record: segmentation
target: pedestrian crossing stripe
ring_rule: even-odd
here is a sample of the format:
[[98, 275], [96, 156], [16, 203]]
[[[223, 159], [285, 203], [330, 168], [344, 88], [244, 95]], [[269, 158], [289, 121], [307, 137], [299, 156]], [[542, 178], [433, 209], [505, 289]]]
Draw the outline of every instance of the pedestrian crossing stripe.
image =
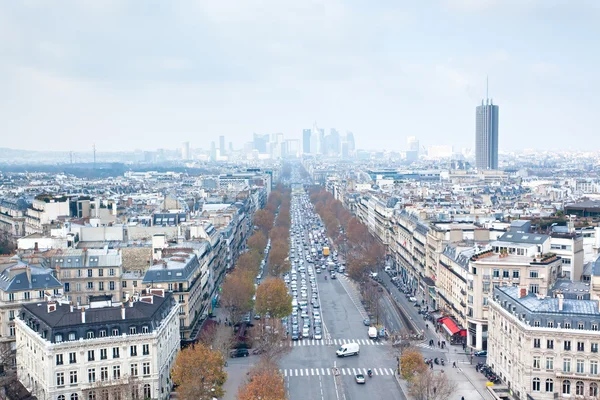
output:
[[304, 340], [293, 341], [289, 342], [292, 347], [310, 346], [314, 346], [341, 345], [351, 343], [357, 343], [360, 345], [384, 345], [385, 342], [370, 340], [372, 339], [341, 339], [319, 340], [310, 340], [306, 339]]
[[[280, 371], [286, 378], [295, 377], [322, 376], [331, 376], [335, 374], [334, 368], [299, 368], [297, 369], [281, 369]], [[368, 375], [368, 368], [337, 368], [337, 372], [341, 375], [346, 376], [354, 376], [358, 374]], [[395, 372], [393, 368], [371, 368], [373, 375], [380, 376], [394, 376]]]

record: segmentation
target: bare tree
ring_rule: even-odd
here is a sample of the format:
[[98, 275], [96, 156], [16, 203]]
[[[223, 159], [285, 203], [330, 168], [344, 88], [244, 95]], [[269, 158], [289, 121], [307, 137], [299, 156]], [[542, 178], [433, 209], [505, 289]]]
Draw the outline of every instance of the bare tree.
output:
[[291, 350], [287, 339], [287, 335], [285, 329], [280, 319], [276, 318], [264, 319], [259, 320], [251, 330], [251, 335], [253, 340], [254, 354], [260, 354], [262, 358], [271, 362], [275, 362]]
[[428, 368], [414, 375], [410, 382], [409, 393], [413, 396], [415, 400], [444, 400], [449, 398], [455, 391], [457, 386], [455, 382], [450, 380], [443, 371], [436, 372]]
[[200, 340], [215, 350], [219, 351], [222, 355], [224, 359], [228, 359], [229, 352], [236, 342], [234, 335], [233, 328], [224, 324], [215, 324], [202, 331], [200, 338]]

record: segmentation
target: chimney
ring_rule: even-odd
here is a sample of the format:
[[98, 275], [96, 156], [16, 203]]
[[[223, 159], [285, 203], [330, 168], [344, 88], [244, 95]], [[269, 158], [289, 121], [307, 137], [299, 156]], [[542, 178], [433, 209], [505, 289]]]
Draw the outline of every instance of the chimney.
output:
[[129, 307], [133, 307], [133, 299], [134, 298], [130, 297], [128, 302], [129, 306]]
[[39, 251], [38, 242], [35, 242], [34, 245], [34, 252], [38, 252]]
[[558, 301], [558, 305], [559, 311], [563, 311], [564, 299], [564, 295], [562, 293], [558, 293], [557, 295]]
[[56, 311], [56, 308], [57, 306], [55, 302], [48, 302], [47, 305], [47, 309], [48, 313], [50, 313]]
[[125, 319], [125, 306], [126, 305], [122, 304], [121, 311], [121, 316], [124, 321]]
[[85, 324], [86, 320], [85, 319], [85, 309], [83, 306], [81, 309], [81, 320], [82, 324]]
[[70, 312], [73, 312], [74, 311], [74, 307], [72, 302], [70, 302]]
[[519, 298], [522, 298], [527, 296], [527, 288], [525, 287], [521, 287], [519, 290]]

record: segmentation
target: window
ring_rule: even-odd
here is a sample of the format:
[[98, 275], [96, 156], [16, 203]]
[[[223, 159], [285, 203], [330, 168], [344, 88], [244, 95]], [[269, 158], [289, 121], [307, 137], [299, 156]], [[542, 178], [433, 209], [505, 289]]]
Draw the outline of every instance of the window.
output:
[[553, 349], [554, 347], [554, 340], [547, 340], [547, 349]]
[[563, 361], [563, 372], [570, 372], [571, 370], [571, 359], [569, 358], [564, 358]]
[[108, 379], [108, 367], [101, 367], [101, 381], [109, 380]]
[[144, 384], [143, 391], [144, 398], [151, 398], [152, 396], [151, 388], [150, 384]]
[[149, 329], [148, 326], [142, 326], [142, 333], [149, 333]]
[[518, 270], [513, 270], [513, 275], [512, 273], [513, 278], [519, 278], [520, 276], [520, 271]]
[[530, 278], [538, 278], [538, 271], [536, 270], [531, 270], [530, 273]]
[[554, 390], [554, 386], [553, 379], [548, 378], [545, 382], [545, 391], [548, 392], [553, 392]]
[[564, 327], [566, 329], [571, 329], [571, 323], [569, 322], [565, 322]]
[[137, 328], [135, 327], [130, 327], [129, 329], [129, 333], [132, 334], [136, 334], [137, 332]]
[[101, 329], [99, 332], [99, 337], [106, 337], [107, 335], [107, 331], [105, 329]]
[[109, 268], [109, 276], [114, 276], [115, 274], [115, 269], [111, 268], [110, 270]]
[[590, 375], [597, 375], [598, 373], [598, 361], [596, 360], [591, 360], [590, 363], [590, 372], [589, 370]]
[[508, 270], [503, 270], [503, 278], [509, 278], [510, 276], [510, 271]]
[[94, 332], [92, 331], [88, 331], [87, 334], [87, 338], [90, 339], [94, 338]]
[[598, 331], [598, 324], [596, 323], [592, 323], [591, 326], [591, 330], [594, 331]]
[[119, 329], [117, 328], [113, 328], [112, 331], [112, 336], [118, 336], [119, 334]]
[[145, 376], [150, 375], [150, 363], [148, 362], [144, 362], [143, 365], [143, 375]]
[[100, 277], [104, 276], [103, 269], [99, 269], [98, 272], [98, 276]]
[[597, 383], [593, 382], [589, 384], [589, 396], [593, 397], [597, 397], [599, 392], [598, 391], [598, 387]]
[[70, 400], [78, 400], [78, 395], [77, 393], [73, 393], [72, 395], [71, 393]]
[[109, 284], [109, 290], [115, 290], [115, 283], [114, 281], [110, 281]]
[[77, 384], [77, 371], [70, 371], [70, 384], [72, 385]]
[[581, 351], [581, 352], [585, 351], [585, 346], [584, 342], [577, 342], [577, 351]]
[[122, 288], [127, 288], [127, 281], [122, 281]]
[[56, 374], [56, 378], [57, 386], [64, 386], [64, 372], [59, 372]]
[[485, 293], [489, 293], [490, 289], [490, 282], [483, 282], [483, 292]]
[[583, 381], [577, 381], [576, 384], [576, 395], [584, 395], [584, 385]]
[[62, 334], [56, 334], [55, 337], [55, 342], [58, 343], [62, 342], [63, 341]]
[[578, 325], [578, 329], [580, 330], [584, 330], [585, 328], [585, 324], [583, 322], [579, 322]]
[[539, 392], [541, 387], [541, 383], [539, 378], [535, 377], [537, 378], [533, 378], [532, 387], [532, 391], [537, 392]]
[[180, 304], [185, 302], [184, 296], [185, 295], [181, 294], [179, 296], [179, 302]]
[[554, 368], [554, 358], [552, 357], [547, 357], [546, 360], [546, 369], [549, 370], [553, 370]]
[[540, 348], [541, 346], [541, 341], [538, 337], [538, 339], [533, 339], [533, 347], [536, 348]]
[[93, 271], [92, 269], [88, 269], [87, 272], [87, 276], [89, 277], [93, 277]]
[[96, 381], [96, 379], [95, 368], [89, 368], [88, 371], [88, 382], [92, 383]]
[[63, 395], [59, 395], [57, 398], [57, 400], [65, 400], [65, 396]]
[[119, 349], [118, 347], [114, 347], [112, 350], [113, 354], [113, 358], [119, 358]]
[[71, 341], [76, 340], [76, 334], [74, 332], [70, 332], [68, 336], [70, 342]]
[[86, 400], [97, 400], [96, 393], [94, 390], [90, 390], [88, 393], [88, 399]]
[[538, 356], [534, 356], [533, 359], [533, 368], [536, 369], [540, 369], [541, 367], [541, 358]]
[[584, 360], [582, 359], [577, 359], [576, 362], [576, 372], [581, 374], [584, 373]]
[[95, 359], [95, 351], [93, 350], [88, 350], [88, 361], [94, 361]]
[[133, 345], [131, 346], [130, 347], [130, 356], [137, 356], [137, 346]]
[[94, 283], [92, 282], [87, 282], [87, 289], [89, 290], [93, 290], [94, 288]]
[[120, 367], [120, 366], [116, 365], [118, 366], [113, 366], [113, 379], [120, 379], [121, 374]]
[[63, 365], [63, 355], [61, 354], [57, 354], [56, 357], [56, 365]]
[[138, 374], [138, 364], [136, 363], [130, 365], [131, 376], [137, 376]]
[[539, 284], [530, 284], [529, 289], [530, 292], [535, 294], [539, 293]]
[[534, 327], [540, 327], [540, 322], [539, 320], [535, 320], [534, 323]]
[[26, 300], [30, 300], [31, 296], [30, 298], [30, 292], [24, 292], [24, 299]]
[[571, 349], [571, 342], [570, 340], [566, 340], [562, 343], [564, 343], [564, 346], [563, 347], [565, 351], [570, 351]]
[[74, 352], [70, 352], [69, 355], [69, 363], [74, 363], [78, 362], [76, 360], [76, 353]]
[[149, 344], [144, 344], [143, 347], [143, 355], [149, 355]]
[[98, 289], [101, 291], [105, 290], [104, 289], [104, 282], [99, 282], [98, 285]]
[[570, 387], [571, 385], [569, 380], [564, 380], [566, 381], [563, 381], [562, 389], [562, 393], [565, 394], [570, 394], [571, 390]]
[[103, 360], [107, 359], [107, 349], [100, 349], [100, 359]]
[[596, 353], [598, 352], [598, 343], [591, 343], [591, 352]]
[[493, 277], [495, 278], [499, 278], [500, 276], [500, 270], [498, 269], [494, 269], [493, 272]]

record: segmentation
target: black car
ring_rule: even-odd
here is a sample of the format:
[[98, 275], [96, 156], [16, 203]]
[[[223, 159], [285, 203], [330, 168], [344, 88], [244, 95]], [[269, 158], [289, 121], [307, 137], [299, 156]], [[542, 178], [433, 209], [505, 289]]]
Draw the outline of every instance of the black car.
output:
[[239, 348], [234, 350], [230, 354], [232, 358], [242, 357], [246, 357], [250, 354], [249, 353], [248, 349], [243, 348]]

